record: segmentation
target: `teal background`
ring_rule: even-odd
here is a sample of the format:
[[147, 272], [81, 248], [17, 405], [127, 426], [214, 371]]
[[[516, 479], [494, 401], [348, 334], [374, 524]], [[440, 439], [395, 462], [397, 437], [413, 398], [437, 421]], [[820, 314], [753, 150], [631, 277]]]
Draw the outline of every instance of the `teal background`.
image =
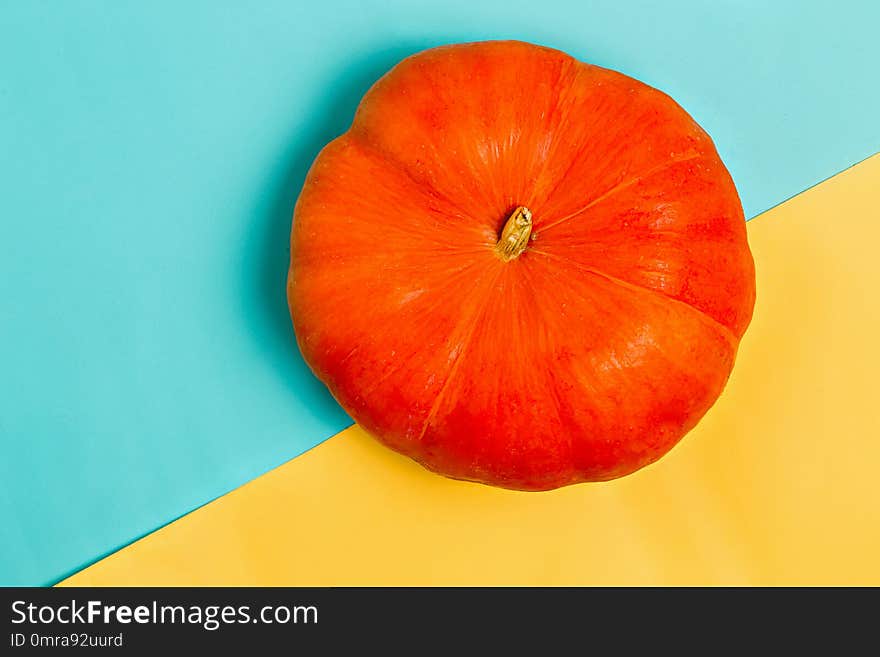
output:
[[585, 60], [623, 71], [671, 93], [712, 135], [740, 190], [748, 217], [754, 215], [880, 150], [879, 10], [874, 2], [623, 2], [449, 0], [426, 3], [399, 0], [343, 2], [48, 2], [0, 1], [0, 584], [49, 584], [312, 447], [351, 423], [304, 366], [295, 348], [284, 295], [290, 215], [304, 175], [322, 144], [346, 129], [361, 93], [397, 60], [429, 46], [465, 40], [517, 38], [555, 46]]

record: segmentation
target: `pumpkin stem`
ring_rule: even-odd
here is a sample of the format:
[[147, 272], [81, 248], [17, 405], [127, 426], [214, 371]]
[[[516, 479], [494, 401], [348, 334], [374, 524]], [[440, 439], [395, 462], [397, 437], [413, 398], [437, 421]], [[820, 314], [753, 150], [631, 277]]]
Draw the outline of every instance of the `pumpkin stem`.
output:
[[524, 252], [529, 241], [532, 229], [532, 214], [530, 210], [522, 205], [515, 209], [506, 222], [495, 248], [496, 253], [503, 261], [507, 262], [516, 258]]

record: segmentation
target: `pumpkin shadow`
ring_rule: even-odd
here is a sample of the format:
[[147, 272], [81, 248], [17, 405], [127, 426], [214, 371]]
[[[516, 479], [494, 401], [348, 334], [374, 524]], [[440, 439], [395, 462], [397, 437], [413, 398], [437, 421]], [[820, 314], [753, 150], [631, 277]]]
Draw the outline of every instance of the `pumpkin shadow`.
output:
[[360, 99], [375, 81], [400, 60], [427, 47], [429, 43], [406, 43], [372, 53], [367, 57], [350, 65], [336, 77], [328, 80], [329, 93], [314, 104], [304, 121], [294, 127], [294, 134], [282, 157], [283, 166], [276, 168], [267, 196], [268, 201], [261, 206], [252, 238], [246, 245], [246, 262], [254, 263], [246, 269], [246, 296], [250, 301], [245, 310], [250, 333], [257, 336], [263, 355], [277, 365], [278, 373], [285, 383], [299, 398], [307, 400], [310, 414], [343, 427], [348, 419], [323, 385], [312, 373], [304, 361], [297, 347], [288, 308], [286, 294], [286, 280], [290, 257], [289, 240], [294, 206], [313, 160], [327, 143], [348, 129]]

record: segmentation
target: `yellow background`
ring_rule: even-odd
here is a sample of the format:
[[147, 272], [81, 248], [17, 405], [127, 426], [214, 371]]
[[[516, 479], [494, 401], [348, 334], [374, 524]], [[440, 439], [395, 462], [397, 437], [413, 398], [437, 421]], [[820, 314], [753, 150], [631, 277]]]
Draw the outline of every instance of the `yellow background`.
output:
[[754, 320], [743, 341], [734, 373], [721, 399], [693, 432], [663, 460], [633, 475], [610, 483], [581, 485], [547, 493], [518, 493], [444, 479], [379, 446], [356, 427], [62, 582], [67, 585], [525, 585], [880, 584], [880, 384], [880, 255], [880, 156], [876, 156], [750, 221], [749, 234], [758, 272], [758, 298]]

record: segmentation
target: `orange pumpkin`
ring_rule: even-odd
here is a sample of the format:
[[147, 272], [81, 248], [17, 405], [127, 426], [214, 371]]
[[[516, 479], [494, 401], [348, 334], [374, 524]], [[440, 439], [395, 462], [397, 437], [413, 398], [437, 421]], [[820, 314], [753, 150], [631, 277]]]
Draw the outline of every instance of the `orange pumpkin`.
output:
[[520, 42], [486, 42], [434, 48], [406, 59], [379, 80], [362, 100], [350, 130], [326, 146], [312, 166], [295, 208], [287, 295], [298, 343], [305, 360], [355, 421], [389, 447], [446, 476], [516, 489], [539, 490], [624, 476], [658, 459], [698, 422], [721, 392], [752, 314], [756, 284], [741, 205], [733, 183], [709, 136], [668, 96], [622, 74], [580, 62], [558, 51]]

